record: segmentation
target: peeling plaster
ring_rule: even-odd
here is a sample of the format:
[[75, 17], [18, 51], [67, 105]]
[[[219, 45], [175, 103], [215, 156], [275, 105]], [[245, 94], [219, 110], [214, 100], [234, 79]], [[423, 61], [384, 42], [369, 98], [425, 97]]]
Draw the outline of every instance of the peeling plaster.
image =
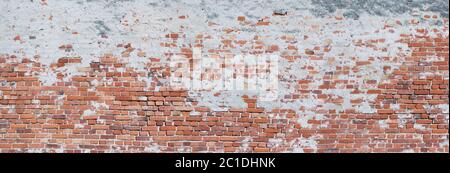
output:
[[[36, 76], [42, 86], [56, 86], [58, 82], [70, 83], [74, 77], [87, 76], [91, 63], [99, 62], [101, 57], [112, 56], [125, 65], [118, 67], [108, 67], [108, 71], [123, 74], [131, 71], [137, 73], [136, 79], [122, 79], [131, 83], [136, 82], [144, 86], [144, 91], [162, 91], [170, 84], [161, 72], [152, 72], [152, 68], [166, 67], [169, 62], [168, 54], [180, 53], [182, 48], [191, 49], [201, 41], [202, 51], [207, 53], [211, 50], [223, 50], [232, 55], [245, 54], [259, 46], [263, 47], [258, 54], [269, 53], [268, 47], [275, 45], [279, 47], [274, 52], [282, 56], [279, 61], [279, 87], [278, 98], [274, 101], [256, 101], [256, 107], [264, 109], [264, 113], [270, 118], [278, 118], [287, 119], [287, 113], [272, 113], [276, 108], [295, 112], [294, 121], [304, 129], [327, 128], [329, 117], [326, 113], [335, 112], [343, 112], [353, 109], [360, 114], [374, 114], [377, 110], [374, 105], [379, 94], [366, 94], [370, 90], [378, 90], [378, 84], [389, 83], [391, 74], [401, 68], [406, 58], [411, 56], [413, 51], [406, 43], [400, 42], [402, 35], [407, 34], [414, 38], [420, 38], [424, 36], [435, 38], [448, 38], [448, 23], [443, 23], [448, 17], [448, 2], [443, 0], [432, 1], [420, 0], [402, 0], [394, 3], [389, 1], [338, 0], [334, 1], [312, 0], [299, 1], [291, 0], [258, 2], [260, 1], [204, 1], [200, 0], [186, 1], [133, 0], [127, 1], [101, 1], [79, 0], [51, 1], [46, 5], [36, 1], [18, 0], [6, 0], [0, 7], [0, 34], [0, 54], [7, 56], [15, 54], [16, 58], [6, 58], [7, 63], [21, 63], [26, 58], [41, 65], [44, 70], [38, 71], [25, 71], [26, 76]], [[234, 108], [244, 109], [248, 107], [243, 97], [257, 98], [258, 94], [252, 91], [235, 91], [188, 91], [190, 101], [185, 105], [209, 108], [212, 112], [226, 112]], [[318, 150], [317, 140], [323, 136], [301, 137], [288, 142], [281, 137], [268, 139], [268, 148], [278, 148], [289, 143], [295, 152], [302, 152], [306, 149]], [[398, 120], [378, 120], [378, 126], [382, 129], [388, 129], [391, 122], [396, 122], [402, 129], [414, 119], [412, 112], [408, 110], [398, 115]], [[111, 106], [102, 101], [89, 101], [89, 108], [82, 112], [83, 116], [95, 115], [102, 110], [109, 110]], [[96, 92], [99, 87], [120, 82], [106, 77], [101, 77], [89, 81], [88, 92]], [[423, 105], [428, 112], [439, 110], [448, 120], [449, 104]], [[254, 140], [250, 136], [241, 141], [238, 151], [245, 152], [250, 151], [249, 144]], [[81, 62], [57, 66], [59, 58], [79, 57]], [[142, 149], [146, 152], [159, 152], [165, 149], [160, 145], [150, 144]], [[421, 80], [437, 74], [448, 80], [448, 73], [419, 73]], [[56, 96], [55, 106], [59, 108], [64, 105], [65, 96], [61, 94]], [[435, 56], [425, 57], [424, 62], [429, 63], [446, 60]], [[232, 42], [231, 46], [222, 43], [226, 40], [234, 40], [247, 41], [242, 46]], [[16, 113], [15, 105], [1, 106], [9, 114]], [[381, 102], [381, 107], [385, 106], [395, 110], [400, 110], [400, 104], [394, 103], [387, 105]], [[323, 86], [335, 80], [349, 81], [344, 84], [336, 84], [329, 88]], [[54, 150], [29, 150], [36, 152], [63, 152], [62, 147]], [[177, 147], [178, 152], [192, 152], [191, 147]], [[414, 123], [414, 128], [420, 130], [430, 130], [423, 125]], [[420, 19], [422, 15], [440, 16], [429, 20]], [[2, 81], [1, 85], [16, 87], [14, 82]], [[126, 112], [134, 118], [138, 118], [138, 112], [134, 110]], [[324, 122], [317, 126], [309, 123], [310, 119]], [[201, 116], [202, 112], [190, 111], [189, 116]], [[98, 124], [106, 124], [106, 119], [97, 119]], [[434, 32], [424, 34], [417, 31], [421, 29]], [[302, 86], [298, 82], [304, 80], [309, 81], [307, 85]], [[269, 22], [269, 25], [258, 26], [257, 22]], [[52, 92], [42, 92], [41, 95], [56, 95]], [[113, 146], [110, 152], [114, 152], [121, 148]], [[177, 34], [176, 38], [167, 37], [168, 34]], [[42, 107], [37, 99], [31, 102]], [[439, 145], [448, 146], [448, 139]], [[370, 62], [364, 65], [357, 65], [358, 62]], [[137, 97], [141, 101], [146, 101], [146, 97]], [[344, 68], [348, 68], [346, 73], [339, 73]], [[76, 124], [75, 127], [81, 129], [84, 125]], [[359, 103], [351, 103], [355, 100], [364, 100]], [[237, 21], [237, 17], [244, 17], [242, 21]], [[131, 48], [125, 48], [123, 44], [129, 44]], [[0, 97], [7, 99], [3, 94], [0, 90]], [[92, 152], [88, 148], [83, 152]], [[415, 150], [403, 150], [410, 153]], [[162, 44], [171, 43], [169, 47]], [[355, 88], [347, 88], [348, 84]], [[28, 68], [34, 67], [29, 63]]]

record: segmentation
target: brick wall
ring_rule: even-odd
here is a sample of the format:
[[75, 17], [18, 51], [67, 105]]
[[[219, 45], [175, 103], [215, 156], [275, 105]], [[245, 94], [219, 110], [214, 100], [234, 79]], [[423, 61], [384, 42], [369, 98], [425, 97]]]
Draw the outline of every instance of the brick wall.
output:
[[[394, 5], [389, 1], [292, 1], [270, 2], [248, 1], [126, 1], [46, 0], [7, 0], [0, 5], [0, 152], [448, 152], [449, 100], [449, 79], [448, 2], [443, 0], [429, 2], [421, 1], [396, 1]], [[172, 56], [177, 55], [192, 61], [194, 48], [201, 50], [204, 55], [220, 59], [228, 55], [248, 54], [253, 55], [274, 54], [279, 55], [277, 98], [270, 101], [262, 100], [253, 92], [245, 90], [218, 91], [172, 88], [169, 81], [173, 70], [169, 65]]]

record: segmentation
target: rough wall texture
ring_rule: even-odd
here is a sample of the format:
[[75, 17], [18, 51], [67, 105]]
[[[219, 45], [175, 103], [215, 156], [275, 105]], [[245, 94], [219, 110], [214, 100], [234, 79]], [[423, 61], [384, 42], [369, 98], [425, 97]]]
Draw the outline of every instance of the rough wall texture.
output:
[[[0, 4], [0, 152], [449, 152], [449, 79], [448, 2], [444, 0], [429, 1], [415, 0], [392, 1], [388, 0], [280, 1], [231, 0], [227, 1], [201, 0], [179, 1], [139, 0], [3, 0]], [[224, 54], [279, 54], [278, 98], [271, 101], [262, 101], [251, 91], [197, 91], [172, 88], [169, 83], [171, 72], [168, 63], [172, 55], [179, 55], [192, 60], [194, 47], [219, 58]]]

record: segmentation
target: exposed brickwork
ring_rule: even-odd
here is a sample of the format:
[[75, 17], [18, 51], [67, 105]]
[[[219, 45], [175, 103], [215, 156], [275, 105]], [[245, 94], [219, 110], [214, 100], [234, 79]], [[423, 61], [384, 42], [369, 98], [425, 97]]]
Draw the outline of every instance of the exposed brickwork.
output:
[[[356, 19], [351, 9], [337, 9], [321, 15], [310, 1], [294, 2], [288, 1], [260, 9], [257, 2], [247, 1], [238, 9], [227, 11], [226, 6], [235, 6], [231, 2], [198, 4], [192, 3], [132, 1], [102, 2], [80, 1], [8, 1], [0, 6], [0, 152], [449, 152], [448, 136], [449, 116], [449, 66], [448, 15], [431, 10], [413, 10], [398, 14], [375, 15], [370, 11], [361, 10]], [[252, 93], [237, 91], [197, 91], [172, 88], [168, 82], [172, 71], [168, 64], [171, 56], [179, 55], [192, 60], [194, 48], [199, 48], [205, 54], [221, 58], [226, 54], [280, 54], [279, 80], [280, 92], [275, 101], [261, 101]], [[295, 9], [292, 3], [303, 7]], [[448, 3], [442, 2], [448, 10]]]

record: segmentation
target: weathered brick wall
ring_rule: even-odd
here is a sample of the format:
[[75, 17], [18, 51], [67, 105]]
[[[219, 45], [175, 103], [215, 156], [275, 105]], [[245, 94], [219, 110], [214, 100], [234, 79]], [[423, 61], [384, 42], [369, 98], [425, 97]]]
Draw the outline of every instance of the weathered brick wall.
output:
[[[358, 0], [338, 1], [219, 1], [163, 1], [119, 0], [111, 1], [67, 0], [5, 0], [0, 3], [0, 152], [448, 152], [449, 100], [449, 60], [448, 1], [442, 0], [363, 1]], [[245, 90], [221, 91], [178, 89], [171, 87], [169, 80], [172, 71], [169, 67], [170, 57], [176, 54], [192, 60], [194, 47], [206, 54], [220, 58], [224, 55], [253, 54], [279, 54], [278, 97], [271, 101], [259, 100], [256, 94]]]

